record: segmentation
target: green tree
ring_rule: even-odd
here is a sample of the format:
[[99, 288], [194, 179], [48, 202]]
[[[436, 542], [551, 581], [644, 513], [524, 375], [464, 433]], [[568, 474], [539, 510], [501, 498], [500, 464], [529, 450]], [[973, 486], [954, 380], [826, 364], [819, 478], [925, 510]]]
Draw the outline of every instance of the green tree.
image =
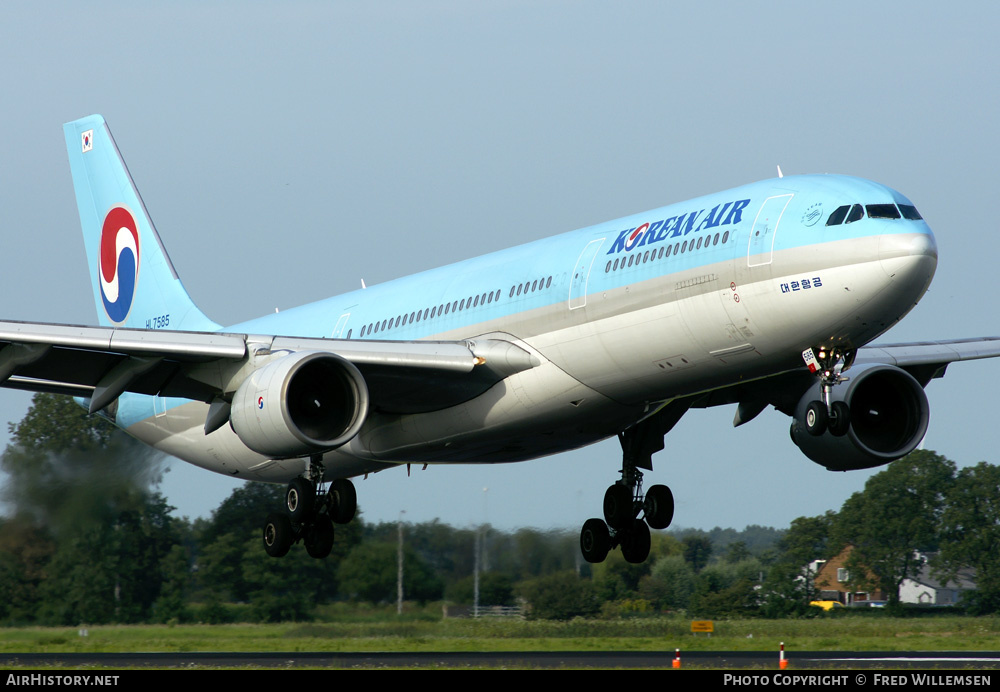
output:
[[232, 534], [238, 537], [240, 544], [250, 536], [259, 536], [268, 513], [282, 510], [284, 501], [284, 487], [277, 484], [254, 482], [248, 482], [234, 489], [230, 494], [211, 514], [211, 518], [200, 527], [199, 544], [207, 545], [217, 540], [224, 534]]
[[489, 565], [492, 570], [506, 573], [516, 581], [520, 581], [557, 572], [574, 569], [579, 555], [579, 533], [556, 530], [546, 531], [530, 528], [520, 528], [513, 533], [491, 536], [488, 545]]
[[690, 564], [679, 555], [667, 555], [659, 559], [654, 563], [648, 576], [640, 580], [640, 595], [658, 607], [666, 609], [686, 609], [695, 590], [696, 575]]
[[260, 540], [249, 534], [241, 535], [237, 532], [223, 534], [211, 543], [199, 547], [197, 583], [201, 591], [202, 599], [209, 603], [218, 604], [227, 601], [249, 601], [250, 588], [245, 579], [243, 561], [245, 547], [248, 541], [256, 540], [259, 548]]
[[942, 516], [942, 539], [938, 565], [946, 578], [954, 578], [959, 570], [968, 567], [975, 568], [976, 593], [972, 595], [971, 609], [980, 614], [1000, 612], [1000, 467], [982, 462], [975, 466], [960, 469], [954, 484], [947, 493], [946, 506]]
[[684, 547], [683, 552], [684, 559], [690, 564], [695, 572], [700, 572], [707, 565], [712, 552], [712, 545], [710, 540], [707, 536], [695, 535], [689, 535], [684, 538], [682, 542]]
[[727, 546], [724, 560], [729, 563], [738, 563], [751, 557], [751, 555], [744, 541], [734, 541]]
[[834, 528], [835, 541], [855, 546], [847, 563], [854, 584], [880, 588], [887, 596], [891, 607], [899, 606], [899, 587], [904, 579], [915, 574], [921, 564], [914, 552], [934, 550], [938, 543], [938, 529], [944, 506], [944, 499], [954, 480], [955, 464], [934, 452], [920, 450], [892, 463], [884, 470], [868, 479], [863, 492], [853, 494], [843, 505]]
[[724, 618], [748, 617], [758, 614], [759, 595], [756, 589], [756, 582], [747, 578], [743, 578], [717, 591], [697, 592], [692, 599], [690, 610], [699, 617]]
[[303, 549], [292, 550], [281, 559], [270, 558], [261, 548], [261, 541], [257, 536], [244, 541], [241, 564], [244, 580], [249, 591], [249, 599], [255, 619], [260, 622], [305, 621], [311, 619], [317, 601], [316, 595], [326, 572], [332, 576], [335, 568], [326, 561], [311, 559]]
[[[162, 585], [159, 563], [178, 540], [175, 521], [168, 516], [171, 509], [159, 495], [150, 492], [150, 485], [159, 478], [160, 464], [147, 450], [99, 416], [91, 416], [68, 397], [37, 393], [23, 420], [11, 428], [12, 440], [0, 458], [0, 465], [9, 477], [3, 495], [14, 511], [12, 522], [20, 534], [7, 543], [6, 565], [18, 568], [5, 570], [6, 576], [19, 573], [18, 603], [36, 603], [32, 617], [41, 623], [74, 624], [81, 622], [136, 622], [147, 617]], [[17, 546], [19, 537], [43, 535], [52, 547], [41, 564], [25, 558], [28, 554]]]
[[758, 558], [750, 558], [736, 563], [717, 561], [703, 569], [696, 577], [694, 591], [689, 602], [689, 610], [711, 617], [736, 616], [746, 616], [752, 614], [758, 603], [757, 587], [762, 581], [764, 569]]
[[814, 560], [827, 559], [838, 552], [841, 546], [831, 545], [830, 533], [836, 517], [835, 512], [829, 511], [826, 514], [814, 517], [799, 517], [793, 520], [789, 528], [778, 543], [778, 562], [797, 566], [803, 568]]
[[189, 622], [194, 618], [187, 604], [187, 596], [191, 581], [191, 566], [188, 551], [185, 547], [179, 544], [175, 544], [160, 565], [162, 586], [158, 597], [153, 606], [152, 618], [161, 623], [174, 621], [181, 622]]
[[[479, 583], [479, 605], [484, 606], [511, 606], [515, 604], [513, 583], [509, 576], [494, 572], [480, 573]], [[470, 575], [458, 581], [446, 589], [445, 596], [451, 602], [461, 604], [472, 604], [474, 600], [474, 576]]]
[[822, 611], [809, 605], [811, 601], [816, 600], [817, 592], [811, 575], [805, 574], [802, 566], [789, 562], [780, 562], [770, 568], [761, 587], [760, 600], [761, 604], [759, 614], [766, 618], [811, 617], [815, 617]]
[[70, 397], [52, 394], [38, 393], [33, 396], [31, 406], [19, 423], [8, 423], [12, 445], [36, 451], [62, 452], [71, 449], [85, 448], [90, 449], [103, 447], [115, 437], [123, 435], [110, 421], [99, 415], [91, 415]]
[[110, 520], [139, 493], [145, 493], [160, 477], [161, 463], [152, 451], [131, 438], [100, 416], [92, 415], [68, 397], [48, 394], [36, 394], [28, 411], [20, 423], [10, 425], [11, 441], [0, 459], [0, 466], [9, 478], [3, 492], [3, 498], [17, 514], [45, 526], [55, 534], [65, 530], [75, 530], [81, 523]]
[[178, 542], [173, 520], [168, 515], [172, 509], [158, 493], [148, 496], [136, 493], [129, 504], [122, 504], [117, 515], [80, 523], [77, 530], [60, 532], [56, 550], [47, 570], [47, 578], [40, 588], [43, 595], [40, 616], [45, 623], [72, 625], [80, 623], [141, 622], [149, 618], [154, 602], [159, 598], [163, 577], [161, 562]]
[[[352, 549], [340, 565], [339, 574], [342, 595], [354, 599], [377, 603], [395, 601], [397, 597], [398, 553], [397, 544], [386, 542], [363, 542]], [[440, 599], [443, 593], [443, 583], [420, 556], [408, 546], [404, 546], [403, 557], [403, 590], [405, 599], [422, 602]]]
[[639, 564], [628, 563], [622, 555], [620, 550], [615, 550], [608, 554], [604, 562], [593, 565], [593, 584], [595, 592], [601, 601], [617, 601], [638, 598], [641, 580], [650, 573], [652, 563], [648, 560]]
[[29, 624], [36, 622], [43, 598], [41, 590], [47, 567], [57, 549], [48, 531], [22, 517], [0, 519], [0, 595], [0, 622], [11, 625]]
[[600, 609], [600, 602], [590, 581], [580, 578], [572, 571], [563, 571], [522, 582], [517, 589], [529, 606], [527, 618], [532, 619], [543, 619], [566, 620], [576, 617], [589, 617], [597, 614]]

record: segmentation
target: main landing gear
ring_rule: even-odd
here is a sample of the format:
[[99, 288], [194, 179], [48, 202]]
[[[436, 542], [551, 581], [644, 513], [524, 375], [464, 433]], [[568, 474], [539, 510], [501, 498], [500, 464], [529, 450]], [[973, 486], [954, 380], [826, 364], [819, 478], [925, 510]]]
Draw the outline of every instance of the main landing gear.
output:
[[821, 379], [821, 400], [810, 401], [806, 409], [804, 422], [807, 433], [818, 437], [829, 431], [831, 435], [838, 437], [846, 435], [850, 427], [851, 417], [850, 408], [846, 402], [840, 400], [832, 401], [832, 389], [836, 385], [849, 380], [841, 374], [852, 365], [856, 354], [856, 350], [844, 351], [820, 347], [814, 350], [810, 348], [803, 352], [803, 359], [808, 367]]
[[[587, 562], [596, 563], [604, 561], [609, 551], [620, 546], [625, 561], [634, 564], [643, 563], [649, 555], [651, 542], [650, 528], [663, 529], [669, 526], [673, 518], [674, 504], [672, 492], [666, 485], [654, 485], [642, 494], [642, 474], [638, 467], [645, 460], [644, 468], [651, 467], [647, 431], [640, 428], [627, 430], [619, 436], [623, 449], [622, 479], [607, 489], [603, 502], [604, 519], [592, 518], [584, 523], [580, 538], [581, 551]], [[662, 448], [662, 435], [657, 449]]]
[[263, 541], [266, 552], [273, 557], [283, 557], [295, 542], [302, 540], [309, 555], [320, 560], [331, 553], [334, 541], [334, 523], [343, 524], [349, 523], [355, 516], [357, 505], [355, 487], [349, 479], [334, 480], [326, 489], [323, 483], [323, 468], [317, 457], [309, 463], [308, 477], [299, 477], [292, 480], [286, 488], [285, 501], [287, 512], [276, 512], [268, 515], [263, 530]]

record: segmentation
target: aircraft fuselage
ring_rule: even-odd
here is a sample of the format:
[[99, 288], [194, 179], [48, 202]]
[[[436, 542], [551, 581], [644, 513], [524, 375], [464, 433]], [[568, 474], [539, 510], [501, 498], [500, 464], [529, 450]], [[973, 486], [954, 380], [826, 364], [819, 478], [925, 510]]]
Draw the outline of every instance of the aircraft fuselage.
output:
[[[441, 410], [407, 414], [373, 411], [353, 441], [323, 456], [328, 478], [360, 474], [404, 462], [499, 462], [523, 460], [582, 446], [620, 432], [667, 401], [800, 368], [802, 349], [817, 346], [857, 349], [886, 331], [911, 309], [927, 289], [938, 261], [933, 235], [925, 222], [898, 210], [913, 207], [901, 194], [873, 182], [842, 176], [795, 176], [764, 181], [583, 229], [374, 286], [228, 328], [227, 332], [373, 340], [476, 340], [493, 335], [515, 343], [538, 358], [541, 365], [509, 376], [475, 399]], [[227, 425], [205, 438], [206, 404], [128, 394], [121, 398], [117, 419], [134, 435], [168, 453], [217, 472], [258, 480], [286, 482], [303, 472], [302, 459], [272, 460], [250, 451]], [[855, 206], [872, 205], [872, 212], [847, 223]], [[845, 205], [849, 210], [840, 223], [830, 223]]]

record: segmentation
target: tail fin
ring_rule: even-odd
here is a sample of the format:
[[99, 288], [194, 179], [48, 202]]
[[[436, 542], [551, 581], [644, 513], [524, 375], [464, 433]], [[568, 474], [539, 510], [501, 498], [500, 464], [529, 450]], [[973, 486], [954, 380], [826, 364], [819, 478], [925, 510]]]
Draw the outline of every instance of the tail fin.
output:
[[214, 331], [220, 327], [202, 313], [190, 298], [177, 276], [102, 115], [94, 115], [63, 125], [76, 197], [86, 248], [99, 320], [105, 326], [201, 331]]

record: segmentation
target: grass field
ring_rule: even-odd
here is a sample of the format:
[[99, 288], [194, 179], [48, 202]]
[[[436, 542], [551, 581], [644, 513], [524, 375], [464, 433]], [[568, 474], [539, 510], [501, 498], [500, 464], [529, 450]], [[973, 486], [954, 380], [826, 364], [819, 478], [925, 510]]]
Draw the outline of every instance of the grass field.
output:
[[690, 633], [690, 619], [674, 616], [546, 622], [515, 619], [443, 619], [426, 614], [396, 615], [388, 612], [349, 616], [341, 614], [331, 621], [266, 625], [241, 624], [221, 625], [100, 626], [86, 628], [86, 636], [77, 628], [0, 628], [0, 653], [125, 652], [195, 652], [236, 651], [259, 652], [489, 651], [686, 650], [776, 650], [782, 641], [789, 651], [831, 650], [852, 651], [1000, 651], [1000, 619], [950, 616], [897, 618], [878, 615], [863, 617], [825, 617], [803, 620], [744, 620], [716, 621], [714, 635]]

